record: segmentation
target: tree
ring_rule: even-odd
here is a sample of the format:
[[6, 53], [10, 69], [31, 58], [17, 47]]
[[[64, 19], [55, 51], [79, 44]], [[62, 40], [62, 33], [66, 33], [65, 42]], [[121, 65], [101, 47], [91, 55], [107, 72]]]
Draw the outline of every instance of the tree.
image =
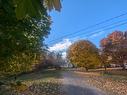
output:
[[44, 61], [43, 59], [42, 62], [39, 64], [38, 64], [35, 66], [36, 70], [45, 69], [50, 68], [54, 68], [58, 69], [62, 67], [60, 66], [64, 65], [62, 64], [63, 62], [62, 54], [58, 52], [53, 52], [47, 51], [47, 53], [45, 55]]
[[33, 18], [42, 18], [44, 11], [44, 6], [46, 6], [46, 8], [50, 10], [55, 9], [58, 11], [60, 11], [61, 7], [61, 3], [60, 0], [0, 0], [0, 10], [4, 9], [7, 13], [15, 13], [15, 14], [17, 18], [17, 19], [21, 20], [27, 17], [28, 16], [32, 17]]
[[4, 10], [0, 10], [2, 11], [2, 14], [0, 14], [0, 52], [0, 73], [10, 74], [14, 74], [24, 72], [26, 72], [32, 69], [34, 64], [37, 64], [41, 57], [43, 53], [44, 44], [43, 42], [45, 37], [49, 34], [50, 26], [51, 22], [49, 17], [47, 14], [46, 10], [44, 9], [43, 19], [37, 19], [29, 17], [26, 18], [22, 20], [17, 20], [17, 19], [14, 14], [15, 13], [8, 13]]
[[123, 32], [119, 31], [116, 31], [112, 32], [112, 33], [108, 35], [108, 38], [113, 44], [118, 43], [124, 39], [124, 35]]
[[98, 50], [95, 45], [90, 42], [91, 41], [85, 40], [82, 40], [78, 41], [73, 44], [69, 47], [67, 57], [71, 63], [77, 66], [78, 67], [85, 67], [86, 70], [90, 69], [88, 68], [93, 68], [99, 65], [100, 61], [99, 60], [99, 55]]
[[61, 3], [60, 0], [43, 0], [45, 5], [46, 5], [47, 8], [50, 12], [53, 8], [54, 9], [58, 11], [60, 11], [62, 6], [61, 7]]
[[[50, 9], [55, 9], [59, 11], [60, 11], [61, 7], [61, 5], [60, 0], [15, 0], [0, 0], [0, 49], [0, 74], [3, 73], [8, 74], [6, 73], [15, 74], [28, 71], [34, 68], [34, 64], [40, 63], [39, 62], [44, 55], [43, 54], [45, 50], [44, 38], [49, 34], [50, 27], [51, 21], [49, 16], [47, 13], [47, 9], [52, 10]], [[44, 4], [45, 1], [45, 6]]]
[[125, 66], [123, 64], [124, 62], [127, 58], [127, 45], [126, 32], [124, 33], [120, 31], [114, 31], [113, 33], [109, 34], [107, 38], [102, 40], [101, 41], [102, 56], [103, 55], [107, 56], [107, 59], [110, 55], [111, 59], [110, 62], [115, 64], [119, 64]]
[[105, 69], [105, 71], [107, 67], [108, 67], [111, 60], [109, 60], [109, 56], [110, 57], [112, 52], [111, 51], [112, 46], [111, 41], [107, 38], [105, 38], [101, 40], [100, 43], [100, 48], [101, 46], [100, 52], [100, 56], [101, 62]]

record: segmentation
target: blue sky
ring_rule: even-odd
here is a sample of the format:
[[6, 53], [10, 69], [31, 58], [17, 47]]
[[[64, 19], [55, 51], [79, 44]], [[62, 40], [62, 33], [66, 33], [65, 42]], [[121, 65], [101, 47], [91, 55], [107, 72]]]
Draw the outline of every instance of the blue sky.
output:
[[[77, 31], [85, 28], [91, 25], [93, 25], [100, 22], [105, 20], [119, 15], [125, 13], [127, 13], [127, 0], [62, 0], [62, 9], [60, 13], [59, 12], [53, 11], [49, 13], [51, 15], [53, 23], [52, 24], [50, 34], [45, 40], [45, 43], [50, 47], [56, 46], [58, 48], [62, 48], [57, 45], [59, 45], [64, 44], [65, 46], [63, 47], [67, 48], [68, 46], [68, 45], [64, 43], [68, 43], [70, 46], [70, 41], [71, 43], [73, 42], [80, 39], [87, 39], [91, 41], [98, 47], [99, 47], [99, 41], [110, 33], [115, 30], [119, 30], [123, 31], [127, 30], [127, 24], [119, 27], [114, 28], [110, 30], [107, 30], [103, 31], [103, 29], [99, 29], [101, 32], [94, 34], [88, 34], [90, 35], [86, 37], [86, 35], [80, 35], [80, 33], [90, 33], [98, 31], [96, 29], [104, 26], [107, 25], [118, 22], [122, 20], [125, 20], [122, 22], [127, 22], [127, 15], [121, 17], [113, 20], [109, 22], [102, 24], [93, 28], [91, 27], [89, 30], [85, 31], [81, 31], [76, 34], [74, 33]], [[67, 37], [67, 36], [61, 39], [51, 42], [52, 40], [57, 39], [69, 33], [70, 35], [70, 33], [75, 34], [75, 35]]]

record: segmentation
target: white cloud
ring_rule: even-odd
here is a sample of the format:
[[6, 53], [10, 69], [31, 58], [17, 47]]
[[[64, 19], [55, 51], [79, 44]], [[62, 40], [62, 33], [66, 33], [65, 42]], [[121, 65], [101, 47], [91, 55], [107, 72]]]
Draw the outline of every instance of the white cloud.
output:
[[105, 31], [101, 31], [97, 33], [92, 33], [94, 34], [89, 37], [90, 38], [94, 38], [103, 34]]
[[57, 43], [50, 47], [49, 46], [49, 51], [57, 51], [55, 52], [61, 51], [65, 51], [72, 43], [69, 39], [65, 39], [61, 42]]

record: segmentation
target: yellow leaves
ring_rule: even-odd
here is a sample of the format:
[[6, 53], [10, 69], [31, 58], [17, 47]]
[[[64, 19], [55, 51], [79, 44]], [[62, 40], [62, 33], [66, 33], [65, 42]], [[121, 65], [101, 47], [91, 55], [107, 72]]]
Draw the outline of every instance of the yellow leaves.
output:
[[91, 67], [98, 66], [99, 62], [99, 57], [97, 48], [94, 46], [96, 45], [94, 45], [90, 42], [86, 40], [81, 40], [77, 42], [76, 42], [70, 46], [69, 50], [68, 51], [68, 58], [70, 61], [72, 63], [79, 66], [80, 67], [86, 67], [93, 66]]
[[61, 4], [60, 0], [44, 0], [44, 3], [48, 10], [51, 11], [53, 9], [58, 10], [56, 11], [60, 11], [62, 7]]

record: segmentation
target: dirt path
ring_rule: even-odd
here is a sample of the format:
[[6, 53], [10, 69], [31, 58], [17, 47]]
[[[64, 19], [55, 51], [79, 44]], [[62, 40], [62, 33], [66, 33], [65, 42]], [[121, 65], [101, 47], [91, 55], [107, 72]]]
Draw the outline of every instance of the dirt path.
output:
[[97, 88], [92, 87], [85, 83], [84, 78], [84, 76], [79, 75], [71, 71], [69, 72], [63, 72], [62, 77], [63, 75], [63, 85], [62, 89], [64, 94], [67, 95], [106, 95], [104, 92]]

